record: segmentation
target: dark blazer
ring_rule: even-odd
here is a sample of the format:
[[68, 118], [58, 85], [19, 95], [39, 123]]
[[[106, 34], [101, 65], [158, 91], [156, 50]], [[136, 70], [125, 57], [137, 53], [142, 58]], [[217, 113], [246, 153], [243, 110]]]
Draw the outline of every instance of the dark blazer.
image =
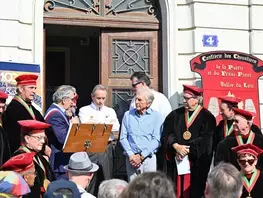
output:
[[57, 105], [53, 104], [48, 108], [48, 109], [44, 117], [46, 122], [50, 124], [51, 124], [51, 129], [47, 134], [48, 138], [48, 142], [50, 146], [52, 151], [50, 159], [50, 164], [53, 170], [58, 178], [62, 175], [66, 173], [65, 172], [64, 166], [68, 164], [71, 153], [63, 153], [62, 149], [66, 138], [69, 127], [69, 121], [65, 114]]

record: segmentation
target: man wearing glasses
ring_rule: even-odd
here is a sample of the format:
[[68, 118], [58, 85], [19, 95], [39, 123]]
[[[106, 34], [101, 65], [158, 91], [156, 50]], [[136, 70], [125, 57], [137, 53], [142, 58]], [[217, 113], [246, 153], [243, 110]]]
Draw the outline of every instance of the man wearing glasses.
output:
[[36, 120], [44, 122], [44, 119], [40, 112], [36, 109], [32, 103], [34, 99], [36, 93], [37, 85], [36, 87], [38, 76], [33, 74], [23, 74], [16, 77], [17, 87], [17, 95], [15, 96], [7, 107], [5, 112], [2, 117], [3, 123], [3, 127], [7, 134], [10, 147], [11, 153], [15, 152], [20, 146], [20, 127], [16, 121], [23, 120]]
[[[259, 147], [259, 148], [263, 149], [263, 139], [262, 135], [257, 134], [251, 131], [252, 119], [253, 115], [248, 111], [236, 108], [232, 108], [235, 114], [233, 121], [234, 120], [233, 124], [234, 136], [229, 136], [219, 143], [215, 156], [215, 160], [214, 161], [215, 165], [222, 161], [232, 163], [236, 168], [240, 169], [240, 167], [238, 163], [237, 162], [237, 157], [236, 153], [231, 150], [231, 148], [245, 144], [249, 144], [249, 143]], [[258, 160], [258, 168], [262, 170], [263, 166], [263, 159], [261, 156]]]
[[[220, 115], [221, 113], [223, 119], [220, 121], [215, 130], [215, 132], [213, 138], [213, 150], [216, 152], [217, 147], [220, 142], [225, 138], [230, 135], [233, 136], [235, 135], [233, 131], [234, 113], [233, 108], [238, 108], [238, 103], [242, 101], [238, 98], [233, 96], [224, 96], [218, 98], [221, 100], [220, 107]], [[252, 131], [257, 134], [262, 135], [262, 133], [260, 129], [257, 126], [252, 123], [251, 128]]]
[[71, 153], [63, 153], [62, 149], [66, 138], [69, 127], [70, 122], [73, 123], [79, 123], [78, 117], [73, 115], [72, 109], [77, 105], [75, 104], [76, 98], [76, 89], [69, 85], [61, 85], [53, 95], [53, 103], [48, 109], [45, 115], [46, 122], [50, 124], [52, 129], [47, 135], [48, 135], [49, 144], [51, 145], [51, 149], [52, 151], [50, 159], [50, 163], [57, 178], [67, 178], [66, 173], [64, 166], [68, 164]]
[[[172, 110], [171, 106], [168, 100], [165, 95], [152, 89], [151, 90], [153, 93], [155, 99], [151, 105], [151, 108], [161, 113], [163, 117], [164, 120], [166, 117]], [[130, 79], [132, 83], [132, 89], [135, 93], [140, 87], [145, 87], [149, 88], [151, 83], [150, 80], [150, 79], [145, 72], [135, 72], [130, 78]], [[130, 109], [136, 108], [135, 101], [135, 97], [134, 97], [130, 105]]]
[[[204, 194], [205, 187], [207, 176], [209, 171], [212, 158], [212, 138], [216, 124], [215, 117], [205, 108], [201, 106], [203, 89], [195, 86], [184, 85], [184, 90], [183, 97], [184, 107], [181, 107], [171, 112], [165, 119], [163, 133], [161, 140], [164, 150], [164, 169], [168, 176], [172, 177], [176, 184], [177, 197], [192, 198], [201, 198]], [[184, 160], [190, 167], [190, 171], [182, 172], [178, 172], [177, 164], [180, 164]]]
[[11, 154], [10, 151], [9, 143], [7, 137], [7, 135], [5, 131], [2, 126], [2, 115], [4, 112], [6, 108], [6, 100], [8, 97], [8, 95], [4, 92], [0, 90], [0, 166], [7, 160], [8, 160]]
[[[44, 194], [47, 189], [48, 184], [55, 179], [54, 175], [49, 163], [42, 154], [42, 151], [44, 144], [45, 146], [46, 138], [45, 130], [51, 126], [45, 122], [41, 122], [34, 120], [22, 120], [18, 122], [21, 127], [21, 141], [20, 146], [18, 150], [14, 152], [13, 156], [15, 156], [26, 153], [34, 153], [33, 158], [34, 156], [34, 160], [35, 173], [33, 170], [29, 170], [29, 172], [34, 173], [29, 175], [31, 182], [30, 180], [31, 193], [25, 197], [32, 198], [41, 198]], [[36, 179], [33, 181], [33, 177]], [[13, 158], [13, 160], [17, 158]]]

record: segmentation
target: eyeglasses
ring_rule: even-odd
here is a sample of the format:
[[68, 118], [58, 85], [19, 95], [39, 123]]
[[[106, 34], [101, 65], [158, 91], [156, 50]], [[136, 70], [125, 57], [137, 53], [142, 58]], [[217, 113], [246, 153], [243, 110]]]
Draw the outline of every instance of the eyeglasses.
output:
[[252, 165], [254, 163], [255, 159], [245, 160], [238, 159], [238, 160], [241, 165], [245, 165], [246, 163], [246, 162], [250, 165]]
[[134, 88], [138, 85], [142, 83], [142, 81], [139, 81], [139, 82], [132, 84], [133, 89]]
[[38, 141], [42, 141], [42, 140], [46, 141], [47, 137], [45, 136], [36, 136], [30, 135], [30, 137], [32, 137], [38, 140]]

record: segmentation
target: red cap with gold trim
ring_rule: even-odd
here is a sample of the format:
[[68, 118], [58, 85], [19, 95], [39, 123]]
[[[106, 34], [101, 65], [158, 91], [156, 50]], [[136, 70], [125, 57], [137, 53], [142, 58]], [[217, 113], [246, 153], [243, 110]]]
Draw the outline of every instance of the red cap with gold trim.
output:
[[196, 86], [190, 85], [183, 85], [184, 89], [183, 91], [186, 93], [193, 95], [199, 96], [202, 95], [203, 91], [203, 89]]
[[35, 155], [35, 153], [33, 152], [29, 153], [23, 153], [16, 156], [10, 158], [7, 162], [2, 165], [1, 169], [5, 171], [14, 171], [18, 173], [24, 172], [28, 170], [29, 170], [34, 167], [34, 163], [33, 159]]
[[249, 143], [250, 144], [245, 144], [238, 146], [232, 148], [233, 151], [237, 153], [238, 156], [242, 154], [250, 154], [256, 157], [258, 157], [262, 152], [263, 154], [263, 150], [258, 147], [254, 145]]
[[230, 103], [234, 105], [236, 105], [240, 102], [241, 102], [240, 98], [228, 96], [222, 96], [224, 97], [219, 97], [219, 98], [221, 101], [222, 102]]
[[21, 127], [21, 132], [24, 133], [38, 133], [42, 132], [46, 129], [50, 127], [51, 125], [46, 123], [34, 120], [22, 120], [18, 121], [18, 122]]
[[252, 121], [253, 115], [251, 112], [241, 109], [237, 108], [233, 108], [233, 110], [235, 114], [236, 115], [240, 115], [246, 119], [250, 121], [251, 119]]
[[24, 74], [17, 76], [15, 79], [17, 83], [17, 85], [36, 85], [36, 82], [38, 78], [38, 76], [33, 74]]

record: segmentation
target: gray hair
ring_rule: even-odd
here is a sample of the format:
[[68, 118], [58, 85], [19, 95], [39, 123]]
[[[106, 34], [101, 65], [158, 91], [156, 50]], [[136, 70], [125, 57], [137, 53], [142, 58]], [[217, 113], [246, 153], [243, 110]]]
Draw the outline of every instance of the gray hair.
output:
[[241, 174], [240, 173], [232, 164], [226, 163], [220, 163], [216, 166], [215, 166], [209, 174], [207, 180], [208, 196], [212, 198], [238, 198], [241, 196], [243, 187]]
[[107, 91], [107, 87], [101, 84], [96, 85], [93, 89], [92, 92], [92, 94], [90, 95], [95, 96], [95, 92], [98, 90], [102, 90]]
[[100, 184], [98, 194], [98, 198], [117, 198], [128, 185], [128, 183], [126, 181], [118, 179], [112, 179], [104, 181]]
[[145, 87], [143, 87], [139, 88], [136, 92], [136, 95], [141, 95], [145, 96], [147, 103], [153, 102], [154, 98], [154, 96], [152, 92], [149, 88]]
[[58, 88], [55, 93], [54, 93], [52, 98], [54, 103], [58, 104], [59, 103], [65, 98], [69, 98], [70, 96], [70, 94], [71, 92], [76, 93], [76, 89], [72, 86], [68, 85], [63, 85], [59, 87]]

